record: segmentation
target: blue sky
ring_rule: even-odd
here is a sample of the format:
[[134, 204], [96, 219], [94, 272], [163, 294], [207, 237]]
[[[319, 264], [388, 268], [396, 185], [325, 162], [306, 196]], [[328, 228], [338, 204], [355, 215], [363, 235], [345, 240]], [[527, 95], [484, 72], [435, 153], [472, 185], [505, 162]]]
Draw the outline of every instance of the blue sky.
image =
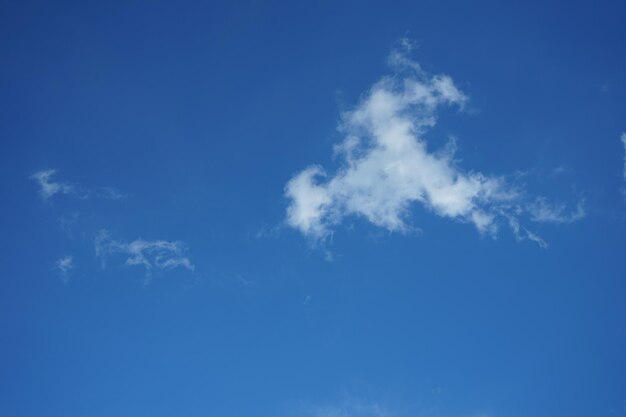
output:
[[626, 5], [622, 2], [311, 2], [5, 2], [0, 5], [0, 168], [1, 172], [0, 415], [70, 417], [202, 416], [343, 417], [626, 417], [626, 54]]

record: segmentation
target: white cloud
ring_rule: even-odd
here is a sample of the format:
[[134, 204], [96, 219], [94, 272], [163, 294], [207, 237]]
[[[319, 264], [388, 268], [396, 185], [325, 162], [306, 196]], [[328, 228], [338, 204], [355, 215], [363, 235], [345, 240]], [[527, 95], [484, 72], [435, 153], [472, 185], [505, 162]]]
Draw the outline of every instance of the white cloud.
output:
[[88, 193], [88, 196], [92, 196], [103, 199], [116, 200], [122, 199], [127, 196], [121, 192], [117, 189], [112, 187], [101, 187], [93, 191]]
[[538, 244], [540, 247], [545, 249], [548, 248], [548, 243], [539, 236], [533, 232], [520, 225], [519, 221], [516, 217], [512, 216], [506, 215], [510, 227], [512, 231], [514, 236], [517, 241], [528, 240], [532, 241]]
[[74, 260], [73, 256], [69, 255], [59, 259], [55, 262], [54, 269], [58, 270], [61, 276], [61, 279], [65, 282], [69, 281], [69, 276], [71, 272], [74, 268]]
[[95, 246], [96, 256], [105, 260], [107, 256], [114, 254], [120, 254], [126, 257], [125, 264], [143, 266], [148, 274], [155, 270], [166, 270], [181, 267], [194, 272], [195, 267], [186, 255], [187, 247], [183, 242], [177, 241], [156, 240], [150, 241], [139, 239], [129, 242], [125, 242], [112, 239], [108, 231], [103, 229], [98, 232], [95, 241]]
[[[534, 221], [570, 222], [585, 216], [581, 205], [575, 213], [567, 214], [564, 206], [551, 206], [544, 200], [539, 199], [529, 206], [523, 201], [523, 195], [506, 182], [504, 178], [461, 169], [454, 160], [455, 142], [437, 151], [430, 150], [425, 135], [437, 124], [437, 112], [445, 106], [463, 107], [469, 98], [458, 89], [451, 77], [443, 74], [431, 75], [425, 72], [405, 55], [411, 45], [403, 44], [405, 50], [392, 52], [389, 62], [398, 72], [375, 83], [353, 110], [343, 113], [339, 129], [346, 137], [334, 147], [334, 154], [340, 158], [340, 168], [330, 175], [319, 165], [309, 166], [293, 177], [285, 186], [285, 194], [289, 201], [286, 221], [289, 226], [316, 240], [325, 239], [346, 216], [355, 215], [366, 219], [373, 224], [392, 232], [406, 232], [413, 229], [411, 222], [412, 210], [418, 203], [434, 214], [474, 225], [480, 233], [495, 236], [501, 219], [513, 227], [509, 219], [530, 211]], [[526, 231], [523, 236], [544, 246], [544, 242], [536, 235]], [[516, 236], [522, 236], [523, 229], [518, 229]]]
[[45, 170], [39, 171], [31, 175], [31, 179], [35, 180], [38, 184], [40, 188], [39, 191], [40, 196], [45, 200], [57, 194], [70, 194], [75, 192], [75, 188], [72, 184], [56, 181], [52, 178], [56, 176], [57, 170], [53, 169]]
[[39, 193], [42, 198], [46, 200], [58, 194], [72, 195], [82, 199], [94, 198], [116, 200], [126, 197], [120, 191], [112, 187], [100, 187], [92, 189], [86, 189], [77, 184], [73, 184], [56, 180], [55, 178], [58, 172], [55, 168], [36, 172], [29, 177], [39, 184]]
[[550, 223], [571, 223], [585, 217], [586, 213], [584, 207], [584, 202], [580, 201], [577, 205], [575, 210], [568, 211], [568, 210], [565, 204], [559, 204], [549, 203], [545, 197], [537, 197], [535, 201], [527, 204], [527, 208], [532, 221]]

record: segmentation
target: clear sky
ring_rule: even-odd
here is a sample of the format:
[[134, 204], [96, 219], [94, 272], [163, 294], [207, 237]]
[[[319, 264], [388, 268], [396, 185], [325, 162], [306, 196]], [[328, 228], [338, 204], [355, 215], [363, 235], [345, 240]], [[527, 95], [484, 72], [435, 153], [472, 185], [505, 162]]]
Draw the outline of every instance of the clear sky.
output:
[[626, 417], [626, 5], [625, 1], [559, 2], [414, 1], [410, 2], [144, 1], [20, 1], [0, 2], [0, 416], [15, 417], [556, 417]]

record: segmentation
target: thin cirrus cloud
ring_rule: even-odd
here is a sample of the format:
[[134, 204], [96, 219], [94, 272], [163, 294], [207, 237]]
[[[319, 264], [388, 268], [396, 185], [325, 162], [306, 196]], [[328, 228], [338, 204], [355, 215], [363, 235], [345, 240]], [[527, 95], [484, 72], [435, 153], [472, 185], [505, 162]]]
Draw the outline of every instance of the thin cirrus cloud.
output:
[[[193, 272], [195, 268], [187, 255], [187, 247], [183, 242], [177, 241], [136, 239], [128, 242], [114, 239], [105, 228], [96, 233], [95, 246], [96, 255], [104, 265], [107, 259], [116, 255], [125, 257], [125, 264], [141, 266], [145, 269], [147, 278], [151, 277], [152, 271], [163, 271], [181, 267]], [[37, 182], [41, 198], [46, 201], [58, 195], [69, 195], [81, 199], [95, 198], [116, 200], [125, 197], [119, 191], [111, 187], [86, 188], [76, 184], [63, 181], [58, 179], [58, 171], [54, 169], [37, 171], [30, 178]], [[63, 281], [67, 282], [74, 268], [74, 256], [65, 256], [55, 262], [54, 269], [58, 271]], [[61, 228], [71, 237], [73, 228], [79, 213], [75, 212], [70, 215], [61, 216]]]
[[37, 182], [39, 186], [39, 193], [42, 199], [46, 200], [58, 194], [72, 194], [76, 192], [75, 186], [69, 183], [59, 181], [54, 178], [58, 171], [54, 169], [49, 170], [42, 170], [32, 174], [30, 178]]
[[355, 108], [342, 114], [339, 129], [345, 138], [333, 148], [341, 167], [333, 174], [318, 165], [309, 166], [290, 179], [285, 188], [285, 195], [289, 201], [286, 219], [288, 225], [316, 241], [326, 239], [346, 217], [354, 215], [364, 218], [374, 225], [392, 232], [407, 232], [412, 229], [408, 219], [416, 202], [438, 216], [473, 224], [481, 234], [496, 236], [499, 223], [508, 224], [518, 240], [531, 240], [543, 247], [548, 246], [539, 236], [520, 225], [520, 217], [525, 216], [536, 222], [569, 223], [585, 216], [582, 201], [573, 213], [568, 213], [565, 205], [551, 204], [541, 197], [529, 202], [522, 191], [507, 182], [504, 177], [489, 176], [476, 171], [467, 171], [458, 167], [454, 159], [454, 145], [435, 152], [429, 149], [425, 136], [437, 123], [437, 114], [442, 108], [452, 106], [463, 108], [469, 98], [459, 90], [450, 76], [442, 74], [432, 75], [422, 70], [418, 64], [408, 58], [410, 44], [403, 41], [403, 48], [393, 51], [388, 62], [396, 73], [375, 83]]
[[[357, 398], [347, 397], [346, 399], [327, 405], [303, 405], [293, 414], [302, 415], [308, 417], [398, 417], [429, 416], [442, 415], [437, 411], [437, 407], [430, 407], [425, 409], [414, 404], [406, 403], [400, 406], [396, 405], [391, 405], [386, 402], [382, 404], [375, 402], [367, 401]], [[487, 417], [486, 413], [470, 413], [469, 415]]]
[[77, 184], [67, 182], [57, 179], [59, 170], [53, 169], [37, 171], [29, 177], [38, 184], [40, 197], [45, 201], [50, 199], [56, 195], [71, 195], [81, 199], [96, 198], [115, 200], [125, 197], [120, 191], [112, 187], [101, 187], [90, 189], [86, 189]]
[[565, 204], [553, 203], [549, 203], [545, 197], [537, 197], [535, 200], [527, 205], [531, 220], [535, 222], [552, 223], [571, 223], [579, 220], [585, 217], [586, 213], [584, 206], [584, 201], [579, 201], [575, 209], [571, 210], [568, 209]]
[[75, 268], [74, 264], [74, 260], [73, 256], [69, 255], [63, 257], [59, 259], [55, 262], [54, 267], [59, 273], [63, 282], [67, 282], [69, 279], [71, 273]]
[[117, 254], [126, 257], [125, 264], [130, 265], [143, 266], [149, 276], [155, 270], [166, 270], [181, 267], [193, 272], [195, 267], [187, 256], [187, 247], [185, 243], [178, 241], [155, 240], [149, 241], [141, 238], [128, 242], [113, 239], [108, 230], [102, 229], [97, 233], [95, 241], [95, 248], [96, 256], [102, 259], [103, 263], [109, 256]]

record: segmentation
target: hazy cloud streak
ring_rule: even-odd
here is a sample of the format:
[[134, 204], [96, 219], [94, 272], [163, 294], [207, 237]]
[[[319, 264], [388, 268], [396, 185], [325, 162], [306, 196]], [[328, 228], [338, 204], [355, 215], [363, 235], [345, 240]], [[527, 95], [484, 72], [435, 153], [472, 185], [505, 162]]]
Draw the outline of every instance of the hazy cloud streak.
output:
[[55, 179], [59, 171], [55, 169], [42, 170], [35, 173], [30, 176], [39, 186], [39, 193], [43, 200], [47, 200], [56, 195], [70, 195], [82, 199], [96, 198], [103, 199], [116, 200], [126, 197], [120, 191], [112, 187], [98, 187], [90, 189], [86, 189], [78, 184], [74, 184], [57, 180]]
[[54, 269], [58, 270], [60, 274], [61, 278], [63, 282], [67, 282], [71, 273], [75, 267], [74, 264], [74, 260], [73, 256], [69, 255], [59, 259], [55, 262]]
[[156, 240], [148, 241], [141, 238], [128, 242], [113, 239], [108, 231], [104, 229], [98, 232], [95, 241], [95, 248], [96, 256], [100, 258], [104, 261], [109, 255], [120, 254], [126, 257], [125, 264], [143, 266], [148, 274], [155, 270], [166, 270], [181, 267], [194, 272], [195, 267], [186, 255], [187, 247], [183, 242], [177, 241]]
[[39, 193], [42, 199], [46, 200], [57, 194], [70, 194], [75, 192], [75, 186], [71, 184], [54, 180], [57, 170], [53, 169], [48, 170], [43, 170], [35, 173], [29, 177], [38, 183], [39, 187]]

